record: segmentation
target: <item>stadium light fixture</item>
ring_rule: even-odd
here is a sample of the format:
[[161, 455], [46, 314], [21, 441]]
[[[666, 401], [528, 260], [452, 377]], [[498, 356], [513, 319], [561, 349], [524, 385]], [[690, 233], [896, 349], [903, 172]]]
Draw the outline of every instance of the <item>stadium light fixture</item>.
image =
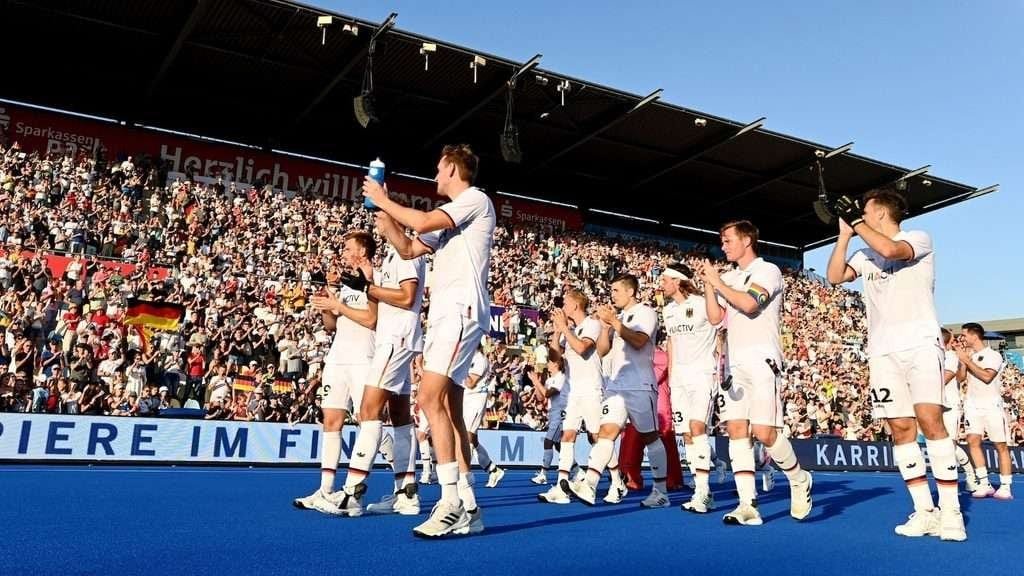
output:
[[469, 65], [473, 72], [473, 83], [477, 85], [478, 79], [478, 69], [482, 66], [486, 66], [487, 60], [479, 55], [475, 55], [471, 61]]
[[538, 74], [534, 76], [535, 83], [541, 86], [547, 86], [549, 82], [548, 78], [542, 75]]
[[904, 181], [919, 175], [927, 173], [931, 168], [930, 164], [922, 167], [907, 173], [898, 179]]
[[354, 23], [351, 23], [343, 25], [342, 32], [348, 34], [352, 36], [358, 36], [359, 32], [359, 27]]
[[568, 80], [564, 80], [556, 85], [556, 89], [560, 94], [561, 104], [564, 108], [566, 93], [571, 92], [571, 85]]
[[436, 43], [430, 43], [424, 42], [421, 46], [419, 53], [424, 56], [424, 70], [427, 71], [429, 70], [429, 55], [436, 52], [437, 47]]
[[699, 128], [704, 128], [707, 124], [707, 120], [704, 118], [695, 118], [694, 121], [694, 125]]
[[539, 64], [542, 58], [542, 54], [537, 54], [535, 55], [514, 73], [510, 78], [508, 82], [509, 86], [514, 86], [515, 82], [524, 74], [536, 68]]
[[325, 45], [326, 41], [326, 32], [328, 27], [332, 25], [333, 21], [333, 17], [328, 15], [326, 16], [319, 16], [317, 20], [317, 25], [322, 31], [322, 45]]

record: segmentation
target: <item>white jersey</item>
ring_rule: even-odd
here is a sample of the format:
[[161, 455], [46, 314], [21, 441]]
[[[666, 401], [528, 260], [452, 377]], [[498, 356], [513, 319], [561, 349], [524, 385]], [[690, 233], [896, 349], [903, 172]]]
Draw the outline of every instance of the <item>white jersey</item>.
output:
[[422, 234], [417, 238], [435, 254], [432, 272], [431, 298], [428, 321], [455, 315], [465, 316], [476, 321], [479, 326], [488, 326], [490, 314], [490, 299], [488, 291], [488, 278], [492, 242], [496, 221], [495, 211], [489, 198], [477, 188], [471, 186], [452, 201], [439, 207], [452, 219], [453, 228]]
[[944, 385], [944, 406], [953, 410], [960, 410], [962, 406], [962, 400], [959, 383], [955, 376], [959, 366], [959, 360], [955, 352], [951, 350], [944, 350], [943, 370], [953, 373], [954, 377]]
[[561, 420], [563, 411], [567, 408], [568, 397], [571, 392], [566, 377], [564, 373], [559, 372], [545, 381], [545, 385], [547, 389], [559, 390], [558, 394], [549, 398], [548, 418], [549, 422]]
[[378, 279], [380, 288], [399, 289], [401, 284], [407, 281], [417, 281], [417, 288], [412, 307], [407, 310], [381, 301], [378, 305], [378, 315], [376, 327], [376, 339], [378, 343], [391, 343], [408, 350], [419, 352], [423, 348], [422, 328], [420, 320], [420, 313], [425, 282], [425, 261], [423, 257], [403, 261], [394, 248], [389, 245]]
[[[587, 356], [581, 356], [573, 350], [563, 335], [560, 343], [562, 347], [565, 361], [566, 378], [570, 383], [570, 394], [575, 397], [588, 396], [601, 396], [604, 386], [604, 374], [602, 368], [602, 359], [596, 350], [596, 345], [592, 347]], [[573, 330], [575, 336], [580, 339], [588, 339], [596, 343], [601, 333], [601, 321], [587, 315]]]
[[605, 355], [608, 362], [608, 381], [607, 390], [612, 391], [635, 390], [655, 390], [657, 385], [653, 359], [658, 322], [657, 312], [652, 308], [638, 303], [627, 309], [622, 310], [618, 316], [624, 327], [637, 332], [641, 332], [648, 335], [648, 342], [640, 349], [636, 349], [629, 345], [616, 331], [612, 334], [610, 351]]
[[464, 398], [469, 399], [472, 397], [477, 400], [486, 399], [490, 387], [491, 379], [491, 367], [486, 355], [478, 350], [474, 355], [471, 361], [469, 372], [470, 375], [476, 375], [480, 377], [472, 389], [466, 388], [464, 391]]
[[672, 300], [664, 308], [663, 313], [665, 328], [671, 344], [672, 367], [684, 370], [696, 370], [711, 373], [716, 368], [715, 349], [717, 330], [707, 319], [705, 298], [695, 295], [690, 295], [681, 303]]
[[780, 313], [784, 295], [783, 277], [780, 270], [777, 266], [758, 257], [744, 269], [737, 268], [724, 273], [721, 277], [724, 284], [733, 289], [746, 293], [751, 292], [751, 287], [755, 284], [764, 289], [766, 294], [760, 295], [768, 301], [750, 316], [735, 308], [719, 295], [719, 302], [726, 310], [725, 320], [727, 331], [728, 363], [735, 366], [750, 362], [763, 362], [767, 359], [772, 359], [781, 366], [782, 354], [780, 335]]
[[[375, 344], [374, 331], [359, 324], [343, 316], [338, 316], [336, 322], [336, 331], [328, 354], [325, 361], [329, 364], [341, 364], [345, 365], [369, 363], [372, 358]], [[364, 292], [354, 290], [342, 284], [337, 294], [338, 299], [351, 308], [358, 310], [368, 310], [368, 299]]]
[[1001, 388], [1001, 377], [1003, 366], [1003, 360], [1000, 353], [990, 348], [986, 347], [978, 351], [972, 353], [971, 358], [974, 363], [983, 369], [991, 369], [996, 371], [996, 375], [992, 381], [987, 384], [975, 376], [968, 370], [967, 375], [967, 390], [965, 405], [975, 409], [1002, 408], [1003, 404]]
[[906, 261], [889, 261], [870, 248], [858, 250], [847, 263], [864, 281], [864, 297], [866, 301], [868, 325], [868, 355], [874, 357], [927, 345], [940, 346], [940, 329], [934, 302], [934, 257], [931, 240], [927, 233], [920, 231], [900, 231], [892, 240], [907, 242], [913, 249], [913, 259]]

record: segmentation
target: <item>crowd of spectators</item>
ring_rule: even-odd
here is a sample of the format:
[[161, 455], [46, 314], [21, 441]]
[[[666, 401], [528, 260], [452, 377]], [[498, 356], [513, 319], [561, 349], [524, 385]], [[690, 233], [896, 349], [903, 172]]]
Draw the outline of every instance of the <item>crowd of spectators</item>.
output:
[[[171, 179], [151, 162], [129, 158], [109, 164], [88, 156], [40, 155], [12, 147], [0, 153], [0, 411], [49, 412], [147, 416], [178, 408], [202, 408], [207, 418], [320, 423], [319, 378], [331, 337], [307, 302], [310, 295], [338, 281], [342, 268], [338, 248], [346, 230], [369, 227], [367, 213], [358, 206], [303, 194], [288, 198], [266, 187]], [[610, 278], [629, 271], [641, 280], [641, 300], [659, 307], [665, 303], [657, 288], [662, 266], [681, 257], [691, 261], [705, 255], [651, 242], [628, 241], [583, 233], [502, 225], [496, 231], [490, 287], [494, 304], [507, 309], [501, 321], [506, 336], [487, 343], [495, 380], [486, 418], [488, 427], [511, 421], [535, 428], [545, 427], [546, 403], [534, 395], [525, 375], [543, 361], [547, 311], [568, 285], [580, 288], [595, 301], [607, 301]], [[886, 429], [871, 417], [864, 350], [866, 327], [861, 295], [799, 271], [785, 270], [784, 332], [786, 432], [795, 438], [826, 434], [861, 440], [884, 439]], [[184, 305], [185, 312], [180, 331], [158, 333], [149, 339], [123, 324], [126, 300], [131, 297]], [[1012, 364], [1003, 373], [1005, 395], [1015, 421], [1014, 433], [1024, 441], [1024, 378]], [[67, 255], [71, 260], [55, 275], [54, 255]]]

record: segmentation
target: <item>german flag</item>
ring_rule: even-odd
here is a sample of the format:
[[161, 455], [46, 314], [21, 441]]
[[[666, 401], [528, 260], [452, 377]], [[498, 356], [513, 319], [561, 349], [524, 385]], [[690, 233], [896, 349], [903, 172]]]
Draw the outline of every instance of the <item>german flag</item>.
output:
[[144, 354], [148, 354], [150, 352], [153, 333], [153, 330], [145, 326], [139, 325], [134, 325], [133, 328], [139, 337], [141, 346], [141, 350]]
[[125, 319], [125, 325], [140, 325], [160, 330], [171, 331], [176, 331], [185, 311], [185, 307], [179, 304], [164, 302], [153, 302], [134, 299], [129, 299]]

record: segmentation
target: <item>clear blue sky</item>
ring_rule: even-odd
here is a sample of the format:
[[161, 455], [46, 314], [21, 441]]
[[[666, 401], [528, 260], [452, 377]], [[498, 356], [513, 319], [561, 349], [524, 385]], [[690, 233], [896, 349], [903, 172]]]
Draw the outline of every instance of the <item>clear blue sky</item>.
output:
[[[1024, 45], [1020, 38], [1024, 2], [985, 0], [955, 2], [942, 0], [829, 2], [539, 1], [311, 0], [316, 4], [378, 23], [395, 10], [400, 28], [520, 61], [542, 52], [542, 68], [643, 95], [661, 86], [666, 101], [743, 122], [767, 116], [766, 128], [834, 146], [855, 140], [854, 152], [909, 168], [930, 164], [934, 175], [981, 187], [999, 182], [1000, 192], [906, 221], [904, 227], [929, 231], [936, 249], [938, 311], [943, 323], [1024, 316], [1024, 202], [1020, 193], [1024, 155]], [[823, 271], [832, 246], [807, 253], [806, 265]]]

